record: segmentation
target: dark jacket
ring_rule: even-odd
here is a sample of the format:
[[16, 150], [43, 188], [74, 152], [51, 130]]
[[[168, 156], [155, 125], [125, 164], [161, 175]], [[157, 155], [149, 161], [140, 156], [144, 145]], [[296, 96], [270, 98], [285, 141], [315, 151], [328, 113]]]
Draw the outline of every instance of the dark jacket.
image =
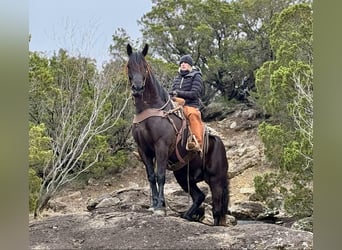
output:
[[200, 107], [200, 99], [202, 88], [202, 74], [200, 70], [201, 69], [193, 68], [192, 72], [186, 71], [184, 72], [180, 71], [177, 77], [174, 79], [171, 91], [176, 91], [177, 93], [177, 97], [183, 98], [185, 101], [185, 105], [186, 105], [198, 108]]

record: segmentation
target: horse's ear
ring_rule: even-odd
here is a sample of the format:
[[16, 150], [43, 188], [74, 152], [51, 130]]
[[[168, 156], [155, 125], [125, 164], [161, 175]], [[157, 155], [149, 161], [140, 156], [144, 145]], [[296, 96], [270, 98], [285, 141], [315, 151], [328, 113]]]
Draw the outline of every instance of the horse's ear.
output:
[[129, 57], [132, 53], [132, 48], [130, 44], [127, 44], [127, 53]]
[[149, 46], [148, 44], [145, 44], [144, 48], [142, 52], [143, 56], [145, 57], [147, 54]]

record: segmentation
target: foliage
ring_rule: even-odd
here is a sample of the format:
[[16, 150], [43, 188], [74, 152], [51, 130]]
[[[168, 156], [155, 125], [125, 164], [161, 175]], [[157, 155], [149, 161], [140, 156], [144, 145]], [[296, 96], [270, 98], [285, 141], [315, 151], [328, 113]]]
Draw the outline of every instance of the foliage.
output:
[[28, 177], [29, 183], [29, 212], [33, 212], [36, 208], [39, 197], [39, 193], [41, 182], [41, 178], [38, 177], [35, 171], [31, 168], [29, 168], [29, 179]]
[[[279, 188], [277, 184], [280, 179], [280, 175], [279, 175], [272, 173], [268, 173], [263, 176], [256, 176], [254, 179], [254, 183], [256, 195], [255, 199], [259, 200], [264, 201], [269, 208], [273, 209], [278, 208], [281, 206], [281, 202], [278, 194], [280, 192]], [[276, 188], [278, 192], [278, 193], [274, 191]]]
[[279, 156], [282, 153], [285, 141], [285, 133], [281, 125], [271, 125], [265, 122], [263, 122], [259, 125], [258, 130], [258, 132], [263, 141], [265, 148], [265, 153], [266, 157], [276, 165], [280, 165], [280, 160]]
[[306, 181], [300, 180], [298, 179], [301, 177], [296, 176], [293, 178], [294, 184], [289, 190], [289, 194], [287, 193], [283, 193], [286, 191], [282, 191], [285, 198], [284, 203], [284, 208], [285, 208], [287, 212], [301, 218], [305, 217], [309, 217], [313, 215], [313, 189], [312, 185], [307, 183]]
[[30, 125], [29, 134], [29, 173], [28, 171], [29, 177], [29, 211], [32, 212], [36, 209], [39, 196], [39, 191], [41, 187], [42, 179], [38, 176], [43, 176], [43, 166], [49, 162], [52, 159], [53, 153], [50, 146], [51, 138], [47, 136], [46, 128], [45, 124], [41, 124], [35, 125], [31, 123]]
[[[255, 184], [258, 191], [262, 193], [266, 188], [268, 195], [273, 197], [276, 193], [283, 196], [285, 209], [290, 213], [297, 216], [310, 216], [312, 212], [312, 200], [313, 160], [312, 154], [313, 142], [313, 88], [312, 59], [312, 10], [310, 5], [298, 4], [285, 9], [271, 21], [270, 43], [275, 54], [275, 60], [267, 62], [256, 72], [256, 85], [259, 105], [263, 107], [265, 112], [271, 116], [272, 120], [259, 124], [259, 134], [264, 143], [266, 156], [274, 165], [279, 167], [279, 172], [277, 178], [270, 178], [266, 175], [261, 179], [256, 179]], [[260, 195], [265, 201], [265, 195]], [[264, 190], [259, 186], [265, 185]]]
[[52, 139], [49, 137], [47, 135], [46, 127], [44, 123], [35, 125], [31, 123], [31, 125], [29, 131], [29, 166], [33, 168], [37, 172], [41, 174], [42, 174], [43, 170], [42, 166], [46, 164], [52, 159], [53, 153], [51, 149], [51, 145], [50, 144]]
[[[124, 115], [123, 112], [129, 101], [129, 90], [127, 85], [122, 62], [109, 64], [100, 72], [96, 69], [94, 61], [83, 57], [70, 57], [66, 51], [60, 50], [57, 55], [48, 58], [36, 52], [30, 54], [30, 68], [29, 72], [30, 88], [29, 96], [30, 102], [29, 106], [31, 127], [30, 134], [30, 158], [42, 180], [35, 214], [39, 213], [46, 205], [49, 199], [55, 195], [63, 185], [77, 178], [81, 173], [86, 171], [94, 165], [101, 169], [110, 165], [116, 168], [115, 163], [122, 155], [114, 156], [118, 151], [126, 147], [126, 139], [129, 127], [124, 119], [130, 119], [132, 115]], [[120, 135], [114, 139], [112, 133]], [[120, 74], [118, 68], [122, 69]]]
[[87, 176], [96, 179], [100, 179], [110, 175], [112, 175], [119, 172], [125, 165], [128, 159], [127, 158], [127, 152], [123, 150], [121, 150], [112, 155], [111, 155], [103, 159], [100, 163], [94, 164], [94, 166], [83, 173]]
[[218, 93], [228, 99], [235, 98], [236, 94], [235, 90], [246, 77], [250, 80], [248, 90], [254, 89], [254, 70], [260, 67], [265, 61], [273, 59], [274, 55], [270, 45], [269, 37], [270, 33], [269, 28], [272, 18], [283, 9], [296, 2], [303, 2], [284, 0], [279, 1], [265, 0], [214, 1], [196, 0], [191, 1], [183, 0], [153, 0], [153, 9], [144, 15], [139, 22], [144, 40], [150, 44], [155, 55], [162, 58], [170, 64], [177, 64], [180, 56], [186, 54], [192, 54], [196, 65], [202, 69], [205, 88], [205, 95], [201, 98], [207, 106]]

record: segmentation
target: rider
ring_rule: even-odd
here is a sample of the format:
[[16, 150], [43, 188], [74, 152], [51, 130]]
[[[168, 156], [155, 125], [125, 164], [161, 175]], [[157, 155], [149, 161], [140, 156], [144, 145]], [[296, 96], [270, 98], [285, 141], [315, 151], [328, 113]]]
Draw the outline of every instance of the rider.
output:
[[189, 122], [191, 131], [195, 137], [194, 141], [189, 142], [187, 146], [190, 151], [197, 151], [201, 152], [203, 144], [203, 134], [204, 130], [203, 125], [201, 118], [201, 114], [199, 110], [200, 104], [200, 96], [202, 88], [202, 76], [201, 71], [197, 68], [193, 66], [193, 58], [189, 55], [185, 55], [180, 58], [178, 74], [175, 78], [170, 92], [170, 95], [174, 97], [173, 99], [177, 102], [184, 104], [183, 110], [185, 115]]

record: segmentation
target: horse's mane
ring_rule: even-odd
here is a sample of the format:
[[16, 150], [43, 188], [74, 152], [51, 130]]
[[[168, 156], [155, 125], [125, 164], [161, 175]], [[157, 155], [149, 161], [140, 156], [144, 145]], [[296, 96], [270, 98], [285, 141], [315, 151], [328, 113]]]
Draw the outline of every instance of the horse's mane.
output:
[[170, 97], [167, 91], [166, 90], [159, 82], [155, 77], [152, 71], [151, 70], [151, 74], [150, 75], [153, 80], [155, 85], [158, 90], [160, 96], [164, 102], [167, 102], [168, 101]]

